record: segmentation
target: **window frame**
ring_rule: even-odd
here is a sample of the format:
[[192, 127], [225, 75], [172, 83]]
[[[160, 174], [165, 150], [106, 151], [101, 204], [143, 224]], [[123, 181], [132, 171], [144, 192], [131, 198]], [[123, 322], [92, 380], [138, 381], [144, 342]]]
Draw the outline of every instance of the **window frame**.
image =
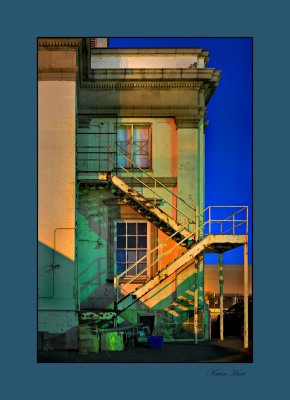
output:
[[[124, 219], [118, 219], [114, 221], [114, 250], [113, 261], [114, 259], [113, 272], [114, 276], [118, 276], [117, 271], [117, 248], [118, 250], [117, 243], [117, 224], [120, 223], [142, 223], [147, 225], [147, 248], [145, 249], [146, 253], [150, 252], [151, 246], [151, 238], [150, 223], [146, 220], [133, 218], [135, 219], [126, 218], [122, 218]], [[147, 280], [150, 276], [150, 272], [148, 268], [150, 266], [151, 262], [151, 256], [150, 253], [147, 257], [147, 269], [146, 274], [142, 275], [140, 275], [137, 279], [136, 277], [136, 282], [141, 281]], [[126, 275], [122, 276], [121, 281], [125, 281], [130, 279], [137, 274], [131, 275], [124, 274]], [[131, 248], [125, 247], [124, 250], [126, 251]], [[131, 249], [134, 250], [138, 251], [138, 247], [134, 248]], [[144, 248], [140, 248], [139, 251], [144, 250]], [[137, 237], [137, 235], [134, 236]]]
[[[152, 123], [145, 123], [140, 122], [134, 123], [129, 123], [123, 122], [125, 123], [120, 123], [116, 125], [117, 139], [117, 150], [119, 147], [118, 132], [119, 128], [124, 127], [131, 127], [130, 132], [130, 154], [128, 158], [133, 161], [133, 136], [134, 128], [137, 127], [147, 127], [148, 129], [148, 167], [139, 167], [146, 171], [152, 171]], [[138, 167], [135, 167], [132, 163], [130, 167], [125, 167], [126, 169], [137, 170], [138, 170]], [[118, 171], [123, 169], [121, 167], [117, 167]]]

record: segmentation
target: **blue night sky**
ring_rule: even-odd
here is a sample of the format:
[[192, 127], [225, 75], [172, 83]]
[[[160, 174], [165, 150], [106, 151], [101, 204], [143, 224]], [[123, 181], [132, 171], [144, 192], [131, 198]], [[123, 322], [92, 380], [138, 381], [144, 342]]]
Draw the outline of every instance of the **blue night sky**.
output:
[[[249, 205], [249, 262], [252, 262], [252, 136], [252, 38], [110, 38], [110, 47], [140, 47], [199, 47], [210, 51], [210, 58], [207, 67], [221, 70], [221, 79], [218, 87], [208, 104], [206, 117], [209, 122], [206, 132], [205, 143], [206, 170], [205, 199], [206, 206], [211, 205]], [[243, 247], [224, 253], [224, 263], [243, 263]], [[217, 255], [206, 255], [206, 263], [218, 263]]]

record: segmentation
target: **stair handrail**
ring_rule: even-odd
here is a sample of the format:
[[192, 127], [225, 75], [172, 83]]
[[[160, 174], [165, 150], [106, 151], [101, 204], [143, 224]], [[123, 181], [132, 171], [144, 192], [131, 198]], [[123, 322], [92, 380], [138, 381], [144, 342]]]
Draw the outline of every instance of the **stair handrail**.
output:
[[[209, 219], [200, 226], [197, 226], [194, 232], [192, 232], [189, 236], [184, 238], [173, 247], [166, 252], [161, 254], [160, 256], [149, 265], [132, 277], [122, 285], [122, 289], [133, 282], [137, 278], [161, 260], [175, 249], [185, 241], [189, 239], [194, 235], [196, 239], [200, 230], [203, 232], [205, 226], [214, 221]], [[238, 213], [244, 209], [246, 210], [246, 220], [241, 220], [241, 225], [246, 224], [246, 231], [247, 233], [248, 221], [248, 206], [208, 206], [205, 210], [197, 215], [197, 219], [204, 216], [205, 211], [212, 208], [241, 208]], [[234, 219], [230, 220], [228, 219], [237, 213], [237, 212], [232, 214], [228, 217], [224, 219], [216, 220], [218, 222], [222, 222], [226, 221], [229, 222], [233, 222], [233, 226], [229, 229], [234, 231], [235, 228], [234, 223], [238, 221]], [[131, 266], [132, 268], [138, 265], [146, 256], [142, 256], [144, 257], [138, 260]], [[207, 235], [203, 235], [199, 238], [193, 246], [200, 242]], [[168, 266], [166, 266], [161, 270], [157, 272], [160, 272]], [[116, 280], [116, 284], [119, 283], [119, 279]], [[221, 233], [222, 234], [226, 233], [228, 231]], [[182, 256], [183, 252], [178, 258]], [[118, 285], [117, 290], [118, 292]]]
[[[122, 289], [133, 282], [134, 280], [140, 276], [146, 271], [158, 262], [162, 260], [163, 258], [169, 254], [175, 249], [182, 243], [186, 240], [190, 239], [193, 235], [197, 233], [196, 231], [194, 232], [192, 232], [188, 237], [184, 238], [179, 242], [172, 248], [167, 251], [168, 252], [163, 253], [155, 260], [148, 266], [147, 266], [142, 270], [130, 279], [122, 286]], [[139, 259], [136, 263], [136, 266], [139, 262]], [[179, 257], [178, 258], [182, 256], [183, 252]]]
[[[165, 240], [158, 245], [154, 248], [152, 249], [128, 268], [115, 277], [115, 279], [119, 280], [122, 276], [126, 274], [132, 269], [136, 266], [146, 258], [152, 253], [162, 247], [171, 239], [176, 235], [182, 231], [182, 230], [186, 229], [186, 225], [182, 227], [177, 231], [176, 231]], [[181, 243], [181, 241], [177, 243]], [[184, 238], [187, 239], [187, 238], [188, 237]]]
[[[179, 213], [181, 214], [187, 219], [188, 223], [187, 225], [191, 223], [192, 225], [194, 222], [195, 221], [191, 218], [190, 218], [176, 207], [169, 201], [165, 199], [160, 195], [156, 192], [154, 191], [140, 179], [133, 174], [129, 171], [117, 163], [116, 161], [112, 160], [117, 165], [127, 173], [130, 175], [153, 193], [156, 195], [162, 200], [168, 204], [173, 208]], [[146, 207], [142, 204], [145, 208], [147, 208]]]
[[[246, 234], [248, 234], [248, 206], [239, 206], [233, 205], [235, 206], [209, 206], [205, 208], [203, 213], [204, 215], [207, 211], [209, 212], [209, 216], [207, 221], [204, 225], [204, 227], [207, 223], [209, 227], [209, 234], [211, 234], [211, 224], [214, 223], [220, 223], [221, 225], [220, 234], [224, 234], [230, 231], [232, 231], [234, 235], [235, 234], [235, 230], [236, 228], [245, 224], [246, 226]], [[217, 209], [219, 208], [223, 209], [228, 208], [226, 209], [234, 208], [239, 210], [231, 214], [227, 217], [223, 219], [212, 219], [211, 216], [211, 210], [213, 209]], [[222, 230], [222, 223], [224, 222], [232, 222], [232, 226], [225, 231]], [[234, 216], [243, 211], [247, 212], [246, 213], [245, 219], [236, 219]], [[236, 225], [237, 222], [240, 222], [240, 224]]]
[[[172, 248], [170, 248], [167, 252], [163, 253], [155, 260], [148, 266], [145, 268], [140, 272], [134, 276], [122, 286], [122, 288], [133, 282], [133, 281], [158, 262], [160, 261], [166, 256], [179, 246], [185, 241], [191, 238], [192, 236], [197, 237], [198, 230], [202, 229], [204, 227], [202, 226], [198, 228], [193, 232], [192, 232], [186, 237], [185, 237]], [[120, 279], [120, 277], [136, 266], [144, 259], [147, 257], [147, 254], [138, 260], [131, 266], [125, 271], [124, 271], [116, 277], [116, 285], [118, 291], [118, 283]], [[167, 241], [182, 230], [185, 229], [186, 225], [169, 237], [159, 245], [154, 248], [149, 254], [154, 251], [160, 246], [164, 245]], [[203, 213], [201, 213], [197, 216], [199, 216], [203, 215]]]
[[[157, 179], [151, 175], [137, 164], [127, 157], [117, 149], [112, 146], [108, 146], [121, 156], [133, 165], [148, 177], [152, 179], [154, 182], [162, 187], [168, 192], [183, 203], [195, 213], [195, 208], [191, 206], [183, 199], [174, 193], [169, 189], [161, 182]], [[155, 192], [152, 190], [150, 190], [154, 193], [158, 195], [161, 199], [165, 201], [172, 206], [179, 212], [183, 214], [187, 219], [192, 220], [192, 218], [190, 218], [184, 214], [176, 208], [170, 203]], [[109, 159], [128, 173], [129, 171], [125, 168], [121, 166], [120, 166], [118, 162], [112, 159]], [[145, 182], [140, 181], [140, 184], [141, 183], [148, 188], [149, 187], [143, 183]], [[130, 173], [133, 177], [137, 178], [134, 174]]]
[[[172, 191], [161, 182], [138, 165], [126, 156], [116, 148], [111, 145], [109, 146], [78, 146], [78, 148], [101, 149], [107, 149], [112, 151], [108, 151], [108, 155], [109, 158], [102, 159], [102, 161], [108, 161], [111, 165], [111, 163], [115, 164], [124, 171], [129, 174], [140, 183], [151, 191], [156, 196], [160, 199], [168, 204], [173, 208], [179, 213], [183, 215], [188, 221], [188, 225], [194, 223], [195, 208], [188, 204], [187, 202]], [[153, 190], [134, 174], [123, 167], [115, 160], [109, 156], [112, 153], [116, 153], [122, 157], [126, 160], [136, 168], [148, 177], [154, 181], [155, 186], [155, 191]], [[193, 217], [191, 218], [175, 206], [169, 201], [156, 192], [157, 184], [163, 188], [174, 197], [184, 204], [187, 207], [193, 211]], [[94, 152], [85, 152], [83, 153], [89, 154]], [[79, 151], [78, 150], [78, 154], [82, 154], [83, 152]]]
[[[132, 270], [134, 268], [152, 253], [159, 249], [160, 248], [162, 249], [165, 244], [176, 235], [186, 228], [186, 225], [175, 232], [171, 235], [165, 240], [145, 254], [144, 256], [137, 260], [137, 261], [124, 271], [119, 274], [119, 275], [114, 277], [114, 285], [116, 289], [117, 300], [118, 300], [119, 286], [119, 282], [122, 276], [128, 273], [128, 271]], [[156, 263], [152, 262], [149, 267], [148, 265], [145, 270], [142, 270], [142, 273], [153, 266]], [[158, 256], [157, 261], [159, 261], [159, 257]], [[133, 281], [137, 276], [135, 275]], [[182, 241], [178, 242], [181, 243]], [[188, 238], [183, 238], [186, 239]], [[172, 250], [171, 248], [170, 251]]]

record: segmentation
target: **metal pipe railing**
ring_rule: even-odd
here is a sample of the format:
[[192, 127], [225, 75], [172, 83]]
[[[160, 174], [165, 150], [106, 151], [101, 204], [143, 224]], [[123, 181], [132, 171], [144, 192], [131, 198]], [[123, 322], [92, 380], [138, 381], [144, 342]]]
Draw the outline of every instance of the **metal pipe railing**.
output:
[[[77, 154], [105, 154], [107, 153], [110, 158], [102, 159], [94, 159], [92, 158], [80, 160], [78, 161], [94, 161], [99, 162], [99, 170], [100, 168], [100, 163], [105, 161], [109, 161], [109, 169], [112, 170], [113, 168], [111, 163], [115, 164], [119, 168], [120, 168], [131, 176], [148, 189], [154, 194], [154, 204], [156, 204], [156, 195], [163, 201], [167, 203], [171, 207], [181, 214], [188, 220], [188, 224], [193, 223], [193, 218], [188, 217], [186, 214], [176, 207], [169, 201], [157, 193], [157, 185], [165, 189], [170, 195], [174, 197], [195, 213], [195, 209], [191, 206], [183, 199], [174, 193], [169, 189], [161, 182], [151, 175], [146, 171], [122, 153], [116, 148], [112, 146], [78, 146], [78, 149], [103, 149], [112, 150], [106, 152], [90, 151], [86, 152], [81, 151], [77, 151]], [[134, 168], [138, 170], [154, 181], [154, 191], [134, 174], [127, 169], [123, 167], [115, 160], [109, 155], [115, 154], [120, 156], [131, 164]]]
[[[164, 241], [155, 247], [155, 248], [148, 252], [141, 258], [124, 271], [114, 278], [114, 282], [116, 289], [117, 293], [117, 297], [118, 299], [118, 294], [119, 282], [121, 278], [134, 268], [151, 254], [160, 248], [161, 248], [161, 252], [163, 247], [170, 239], [173, 239], [175, 235], [179, 234], [182, 230], [186, 229], [186, 226], [184, 226], [175, 232], [171, 235]], [[142, 270], [140, 274], [134, 276], [134, 280], [154, 265], [161, 259], [157, 258], [156, 262], [154, 262], [148, 266], [143, 270]], [[162, 258], [166, 255], [167, 255], [168, 251], [167, 253], [162, 253], [163, 257]], [[128, 283], [122, 286], [122, 290], [125, 285], [126, 287]], [[184, 238], [185, 241], [188, 238]], [[181, 243], [182, 241], [178, 242]], [[170, 251], [172, 250], [171, 248]]]
[[[219, 234], [224, 234], [232, 230], [234, 234], [236, 228], [243, 225], [246, 225], [246, 234], [248, 231], [248, 206], [209, 206], [201, 213], [197, 215], [197, 222], [200, 217], [204, 217], [204, 213], [209, 210], [209, 217], [212, 217], [212, 208], [221, 208], [225, 209], [236, 208], [241, 208], [238, 211], [223, 219], [209, 219], [201, 224], [201, 226], [196, 226], [196, 230], [188, 236], [184, 238], [174, 246], [166, 252], [161, 254], [157, 259], [133, 276], [123, 285], [122, 284], [122, 289], [127, 293], [124, 288], [130, 284], [131, 284], [148, 270], [183, 243], [184, 241], [189, 240], [193, 236], [197, 239], [199, 231], [204, 232], [204, 228], [209, 224], [209, 234], [211, 234], [211, 224], [216, 223], [221, 224], [221, 228]], [[185, 228], [185, 226], [180, 229], [180, 230], [169, 237], [168, 239], [157, 246], [140, 259], [135, 262], [130, 268], [118, 275], [115, 279], [116, 289], [118, 293], [119, 282], [122, 276], [126, 275], [129, 271], [135, 267], [145, 259], [148, 255], [157, 250], [161, 247], [171, 238]], [[243, 210], [246, 210], [246, 219], [237, 220], [233, 217], [237, 214]], [[222, 230], [222, 223], [232, 223], [231, 227], [225, 231]], [[239, 221], [238, 225], [235, 224]], [[203, 236], [199, 239], [201, 239], [205, 236]]]
[[[182, 230], [186, 229], [186, 225], [175, 232], [164, 241], [158, 245], [153, 249], [146, 253], [143, 257], [138, 260], [127, 269], [118, 275], [116, 278], [119, 279], [124, 275], [126, 275], [128, 271], [129, 271], [139, 264], [141, 262], [148, 256], [155, 251], [159, 249], [159, 247], [163, 247], [166, 243], [176, 235], [182, 231]], [[187, 239], [186, 237], [185, 239]]]
[[151, 175], [149, 174], [134, 162], [127, 157], [119, 151], [120, 150], [115, 149], [111, 146], [117, 153], [131, 163], [134, 167], [138, 169], [148, 177], [154, 180], [154, 182], [162, 187], [172, 195], [175, 197], [188, 207], [194, 212], [195, 212], [195, 209], [191, 206], [183, 199], [178, 196], [171, 191], [161, 182]]
[[194, 221], [176, 207], [170, 202], [153, 190], [141, 180], [132, 173], [123, 167], [119, 165], [116, 161], [112, 160], [110, 160], [114, 163], [120, 168], [130, 175], [131, 176], [149, 190], [155, 195], [154, 202], [156, 205], [156, 196], [158, 196], [160, 200], [164, 201], [165, 202], [178, 212], [184, 216], [188, 221], [188, 225], [190, 223], [194, 223]]
[[[181, 244], [185, 241], [191, 238], [195, 233], [191, 233], [189, 236], [183, 239], [179, 242], [172, 248], [170, 249], [166, 252], [161, 254], [161, 256], [159, 257], [152, 263], [148, 266], [147, 266], [142, 270], [123, 285], [122, 288], [125, 287], [130, 284], [137, 278], [140, 276], [149, 269], [153, 267], [156, 263], [160, 261], [166, 256], [169, 254]], [[138, 265], [139, 261], [139, 259], [137, 262]]]

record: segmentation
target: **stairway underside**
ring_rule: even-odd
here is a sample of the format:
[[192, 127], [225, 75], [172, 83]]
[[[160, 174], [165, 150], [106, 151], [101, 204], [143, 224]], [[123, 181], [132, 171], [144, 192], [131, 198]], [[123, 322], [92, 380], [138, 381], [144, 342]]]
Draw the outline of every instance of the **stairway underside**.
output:
[[204, 239], [203, 239], [206, 246], [204, 253], [222, 253], [231, 250], [244, 244], [246, 240], [247, 240], [246, 235], [234, 235], [216, 234], [218, 235], [211, 234], [213, 235], [209, 235]]

